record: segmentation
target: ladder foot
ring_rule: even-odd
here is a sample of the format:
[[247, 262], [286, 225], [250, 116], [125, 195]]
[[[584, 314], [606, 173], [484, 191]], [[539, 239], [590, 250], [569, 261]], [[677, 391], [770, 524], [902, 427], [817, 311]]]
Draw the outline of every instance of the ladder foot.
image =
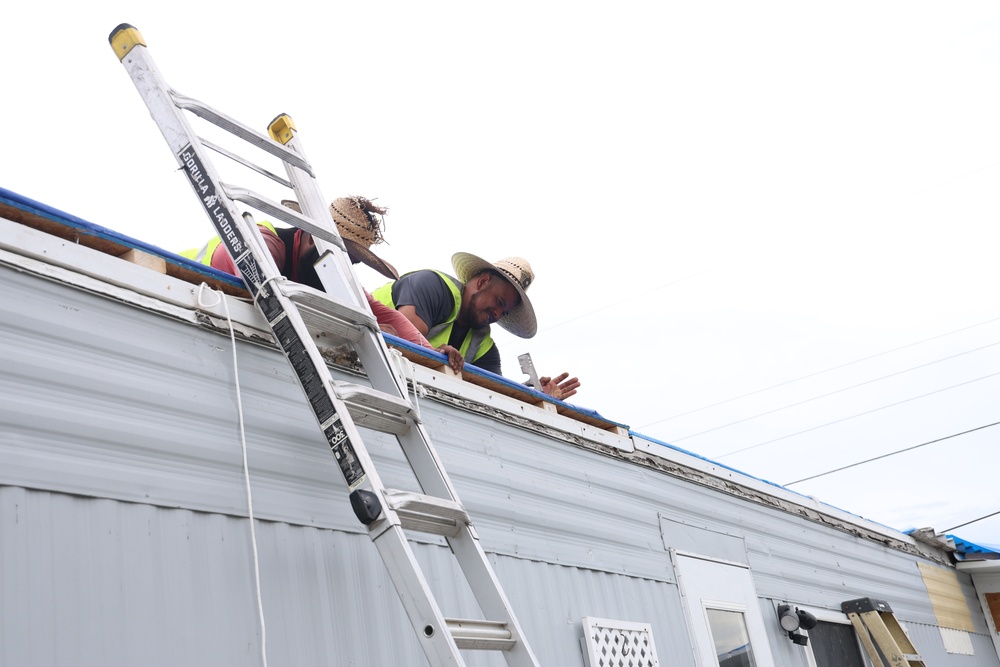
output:
[[377, 520], [381, 514], [381, 505], [376, 494], [370, 490], [364, 489], [357, 489], [350, 494], [350, 501], [352, 508], [360, 522], [367, 526]]

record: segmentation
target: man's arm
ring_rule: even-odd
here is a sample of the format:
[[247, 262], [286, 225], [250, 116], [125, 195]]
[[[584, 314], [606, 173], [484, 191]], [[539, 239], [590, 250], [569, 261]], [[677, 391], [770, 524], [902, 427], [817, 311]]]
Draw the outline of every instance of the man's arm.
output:
[[576, 394], [581, 384], [577, 377], [567, 379], [569, 374], [565, 372], [554, 378], [548, 376], [539, 378], [540, 388], [546, 394], [560, 400], [564, 400]]
[[421, 332], [401, 313], [378, 301], [366, 290], [365, 293], [371, 308], [382, 331], [427, 348], [434, 349], [424, 336], [425, 332]]
[[422, 335], [426, 336], [429, 331], [429, 327], [426, 323], [417, 313], [415, 306], [411, 305], [405, 305], [397, 308], [398, 312], [405, 316]]
[[[286, 253], [285, 243], [273, 232], [262, 224], [257, 226], [263, 237], [266, 245], [279, 271], [283, 273]], [[219, 244], [214, 251], [211, 260], [212, 268], [240, 277], [239, 273], [224, 244]]]
[[[397, 311], [407, 319], [422, 335], [426, 336], [431, 327], [446, 321], [454, 308], [455, 304], [453, 296], [441, 277], [433, 271], [424, 270], [404, 275], [393, 284], [392, 297]], [[448, 357], [448, 364], [454, 372], [460, 373], [464, 365], [463, 355], [455, 348], [446, 344], [435, 349]]]

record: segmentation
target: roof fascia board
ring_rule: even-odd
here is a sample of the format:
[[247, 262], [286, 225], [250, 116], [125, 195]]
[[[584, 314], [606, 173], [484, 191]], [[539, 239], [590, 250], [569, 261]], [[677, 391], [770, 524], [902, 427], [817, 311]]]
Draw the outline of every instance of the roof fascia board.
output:
[[225, 305], [219, 298], [221, 292], [200, 287], [105, 253], [65, 240], [0, 217], [0, 256], [5, 263], [36, 274], [187, 321], [200, 322], [195, 311], [200, 311], [219, 320], [223, 328], [227, 319], [226, 304], [232, 321], [247, 333], [270, 336], [270, 332], [262, 316], [252, 304], [230, 297]]
[[413, 374], [418, 383], [431, 391], [431, 397], [477, 412], [496, 411], [515, 418], [522, 418], [538, 425], [624, 452], [634, 452], [634, 447], [631, 438], [568, 418], [538, 405], [530, 404], [457, 378], [445, 370], [437, 371], [413, 363]]

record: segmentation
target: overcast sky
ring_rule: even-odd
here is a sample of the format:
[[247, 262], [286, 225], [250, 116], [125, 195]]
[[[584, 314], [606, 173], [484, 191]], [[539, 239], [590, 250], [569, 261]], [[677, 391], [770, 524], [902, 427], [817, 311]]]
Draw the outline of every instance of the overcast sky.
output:
[[[529, 342], [498, 333], [506, 376], [522, 381], [516, 356], [529, 351], [541, 373], [572, 372], [584, 382], [575, 402], [642, 432], [773, 482], [784, 483], [1000, 421], [1000, 307], [997, 302], [1000, 149], [1000, 6], [993, 2], [615, 2], [465, 2], [237, 3], [226, 9], [209, 2], [140, 3], [99, 1], [52, 10], [39, 2], [8, 7], [0, 31], [4, 86], [1, 186], [174, 252], [205, 242], [209, 224], [106, 37], [121, 22], [137, 26], [170, 85], [262, 130], [280, 111], [292, 115], [326, 197], [364, 195], [387, 207], [387, 245], [375, 250], [401, 270], [450, 269], [450, 255], [461, 250], [493, 260], [512, 255], [527, 257], [538, 275], [529, 292], [539, 317], [539, 334]], [[999, 425], [789, 487], [897, 529], [930, 526], [941, 531], [998, 510]], [[974, 543], [1000, 544], [1000, 516], [953, 531]], [[375, 273], [361, 274], [369, 290], [381, 284]]]

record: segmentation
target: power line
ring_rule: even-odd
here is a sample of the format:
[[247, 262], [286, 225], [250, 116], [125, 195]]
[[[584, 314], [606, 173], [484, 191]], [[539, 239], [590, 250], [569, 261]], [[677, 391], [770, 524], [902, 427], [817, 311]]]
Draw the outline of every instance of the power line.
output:
[[1000, 514], [1000, 510], [986, 515], [944, 530], [943, 533], [947, 533], [954, 530], [991, 517]]
[[919, 444], [894, 451], [875, 457], [854, 463], [821, 473], [783, 484], [785, 487], [802, 482], [811, 480], [882, 459], [917, 449], [926, 446], [995, 426], [1000, 425], [1000, 421], [964, 431]]
[[737, 400], [807, 379], [852, 365], [873, 359], [888, 354], [981, 326], [1000, 321], [1000, 317], [989, 320], [937, 335], [881, 352], [796, 378], [730, 398], [708, 405], [635, 427], [639, 429], [665, 422], [728, 403]]
[[717, 459], [743, 452], [786, 439], [859, 417], [863, 416], [935, 394], [1000, 375], [1000, 371], [971, 380], [906, 399], [901, 401], [876, 408], [812, 427], [740, 449], [711, 457]]
[[678, 442], [748, 421], [817, 400], [866, 385], [946, 361], [1000, 344], [1000, 340], [981, 347], [966, 351], [889, 374], [830, 392], [748, 417], [737, 420], [696, 433], [677, 438], [672, 438], [671, 442]]

